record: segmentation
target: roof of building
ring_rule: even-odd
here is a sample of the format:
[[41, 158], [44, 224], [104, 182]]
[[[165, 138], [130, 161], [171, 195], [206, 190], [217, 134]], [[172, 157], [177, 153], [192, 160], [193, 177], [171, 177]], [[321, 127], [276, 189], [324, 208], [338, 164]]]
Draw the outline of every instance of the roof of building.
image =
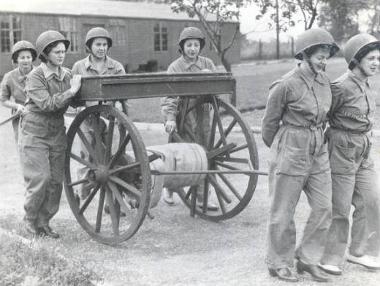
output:
[[[133, 18], [156, 19], [181, 20], [189, 20], [198, 21], [197, 17], [191, 18], [185, 13], [174, 13], [171, 9], [170, 5], [166, 4], [161, 4], [142, 2], [108, 1], [96, 0], [0, 0], [0, 12], [12, 13], [42, 14], [85, 16], [99, 16], [119, 18]], [[208, 20], [212, 21], [216, 19], [211, 14]]]

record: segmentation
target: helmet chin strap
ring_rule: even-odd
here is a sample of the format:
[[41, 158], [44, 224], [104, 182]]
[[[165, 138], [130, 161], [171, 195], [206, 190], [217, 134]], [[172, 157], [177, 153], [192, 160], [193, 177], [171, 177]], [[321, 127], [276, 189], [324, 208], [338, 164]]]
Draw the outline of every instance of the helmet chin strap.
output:
[[303, 59], [304, 59], [310, 68], [312, 72], [316, 75], [319, 73], [315, 70], [315, 69], [309, 58], [303, 50], [302, 55]]
[[353, 64], [354, 62], [355, 67], [357, 67], [362, 74], [366, 77], [369, 77], [370, 76], [363, 68], [360, 64], [360, 63], [355, 57], [352, 61]]

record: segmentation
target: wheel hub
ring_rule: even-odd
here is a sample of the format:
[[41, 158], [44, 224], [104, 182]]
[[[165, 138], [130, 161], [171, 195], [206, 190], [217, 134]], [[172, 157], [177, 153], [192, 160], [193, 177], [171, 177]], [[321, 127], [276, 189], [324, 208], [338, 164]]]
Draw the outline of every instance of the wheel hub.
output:
[[103, 183], [107, 182], [109, 175], [109, 171], [107, 167], [105, 166], [100, 166], [95, 170], [94, 170], [89, 174], [90, 178], [91, 178], [95, 181], [99, 183]]

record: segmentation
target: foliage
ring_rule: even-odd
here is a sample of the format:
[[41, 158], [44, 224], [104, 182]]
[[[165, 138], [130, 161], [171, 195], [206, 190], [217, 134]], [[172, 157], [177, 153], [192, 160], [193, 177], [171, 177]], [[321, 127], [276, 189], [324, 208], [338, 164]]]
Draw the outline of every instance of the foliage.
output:
[[[231, 71], [231, 66], [225, 56], [226, 52], [231, 48], [239, 32], [239, 25], [236, 25], [235, 32], [227, 44], [223, 45], [222, 40], [222, 26], [228, 21], [239, 21], [240, 12], [239, 9], [243, 6], [246, 1], [244, 0], [170, 0], [172, 10], [177, 13], [184, 12], [190, 17], [198, 17], [199, 21], [206, 32], [212, 44], [220, 58], [222, 63], [227, 71]], [[209, 21], [209, 15], [215, 15], [215, 21]]]
[[340, 42], [359, 32], [359, 27], [357, 19], [358, 17], [358, 12], [363, 9], [367, 9], [370, 7], [368, 5], [370, 1], [364, 0], [322, 0], [324, 4], [321, 9], [320, 25], [325, 27], [332, 35], [336, 41]]
[[87, 286], [94, 285], [91, 281], [101, 280], [93, 271], [86, 268], [81, 264], [74, 261], [63, 259], [55, 250], [43, 245], [33, 244], [33, 248], [18, 241], [13, 241], [3, 234], [0, 238], [0, 269], [0, 285], [19, 285], [38, 286], [47, 285], [51, 286], [55, 285], [60, 286], [74, 285], [79, 286]]
[[271, 26], [277, 23], [277, 13], [276, 9], [278, 5], [279, 20], [279, 27], [282, 31], [286, 31], [288, 28], [296, 25], [295, 15], [299, 12], [302, 14], [303, 18], [304, 29], [306, 30], [311, 28], [315, 22], [317, 18], [318, 14], [318, 8], [322, 0], [253, 0], [260, 8], [260, 14], [255, 18], [259, 19], [265, 15], [269, 14], [273, 22], [269, 24], [271, 28]]

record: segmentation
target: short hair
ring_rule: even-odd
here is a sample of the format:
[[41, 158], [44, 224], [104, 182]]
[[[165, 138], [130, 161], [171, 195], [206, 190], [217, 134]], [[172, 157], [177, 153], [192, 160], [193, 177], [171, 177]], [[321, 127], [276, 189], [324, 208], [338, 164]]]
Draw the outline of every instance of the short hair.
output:
[[[42, 61], [40, 62], [47, 63], [47, 61], [48, 61], [46, 57], [52, 50], [54, 48], [60, 43], [65, 43], [62, 41], [55, 41], [46, 46], [42, 53], [39, 55], [39, 59]], [[66, 45], [65, 48], [66, 50]]]

